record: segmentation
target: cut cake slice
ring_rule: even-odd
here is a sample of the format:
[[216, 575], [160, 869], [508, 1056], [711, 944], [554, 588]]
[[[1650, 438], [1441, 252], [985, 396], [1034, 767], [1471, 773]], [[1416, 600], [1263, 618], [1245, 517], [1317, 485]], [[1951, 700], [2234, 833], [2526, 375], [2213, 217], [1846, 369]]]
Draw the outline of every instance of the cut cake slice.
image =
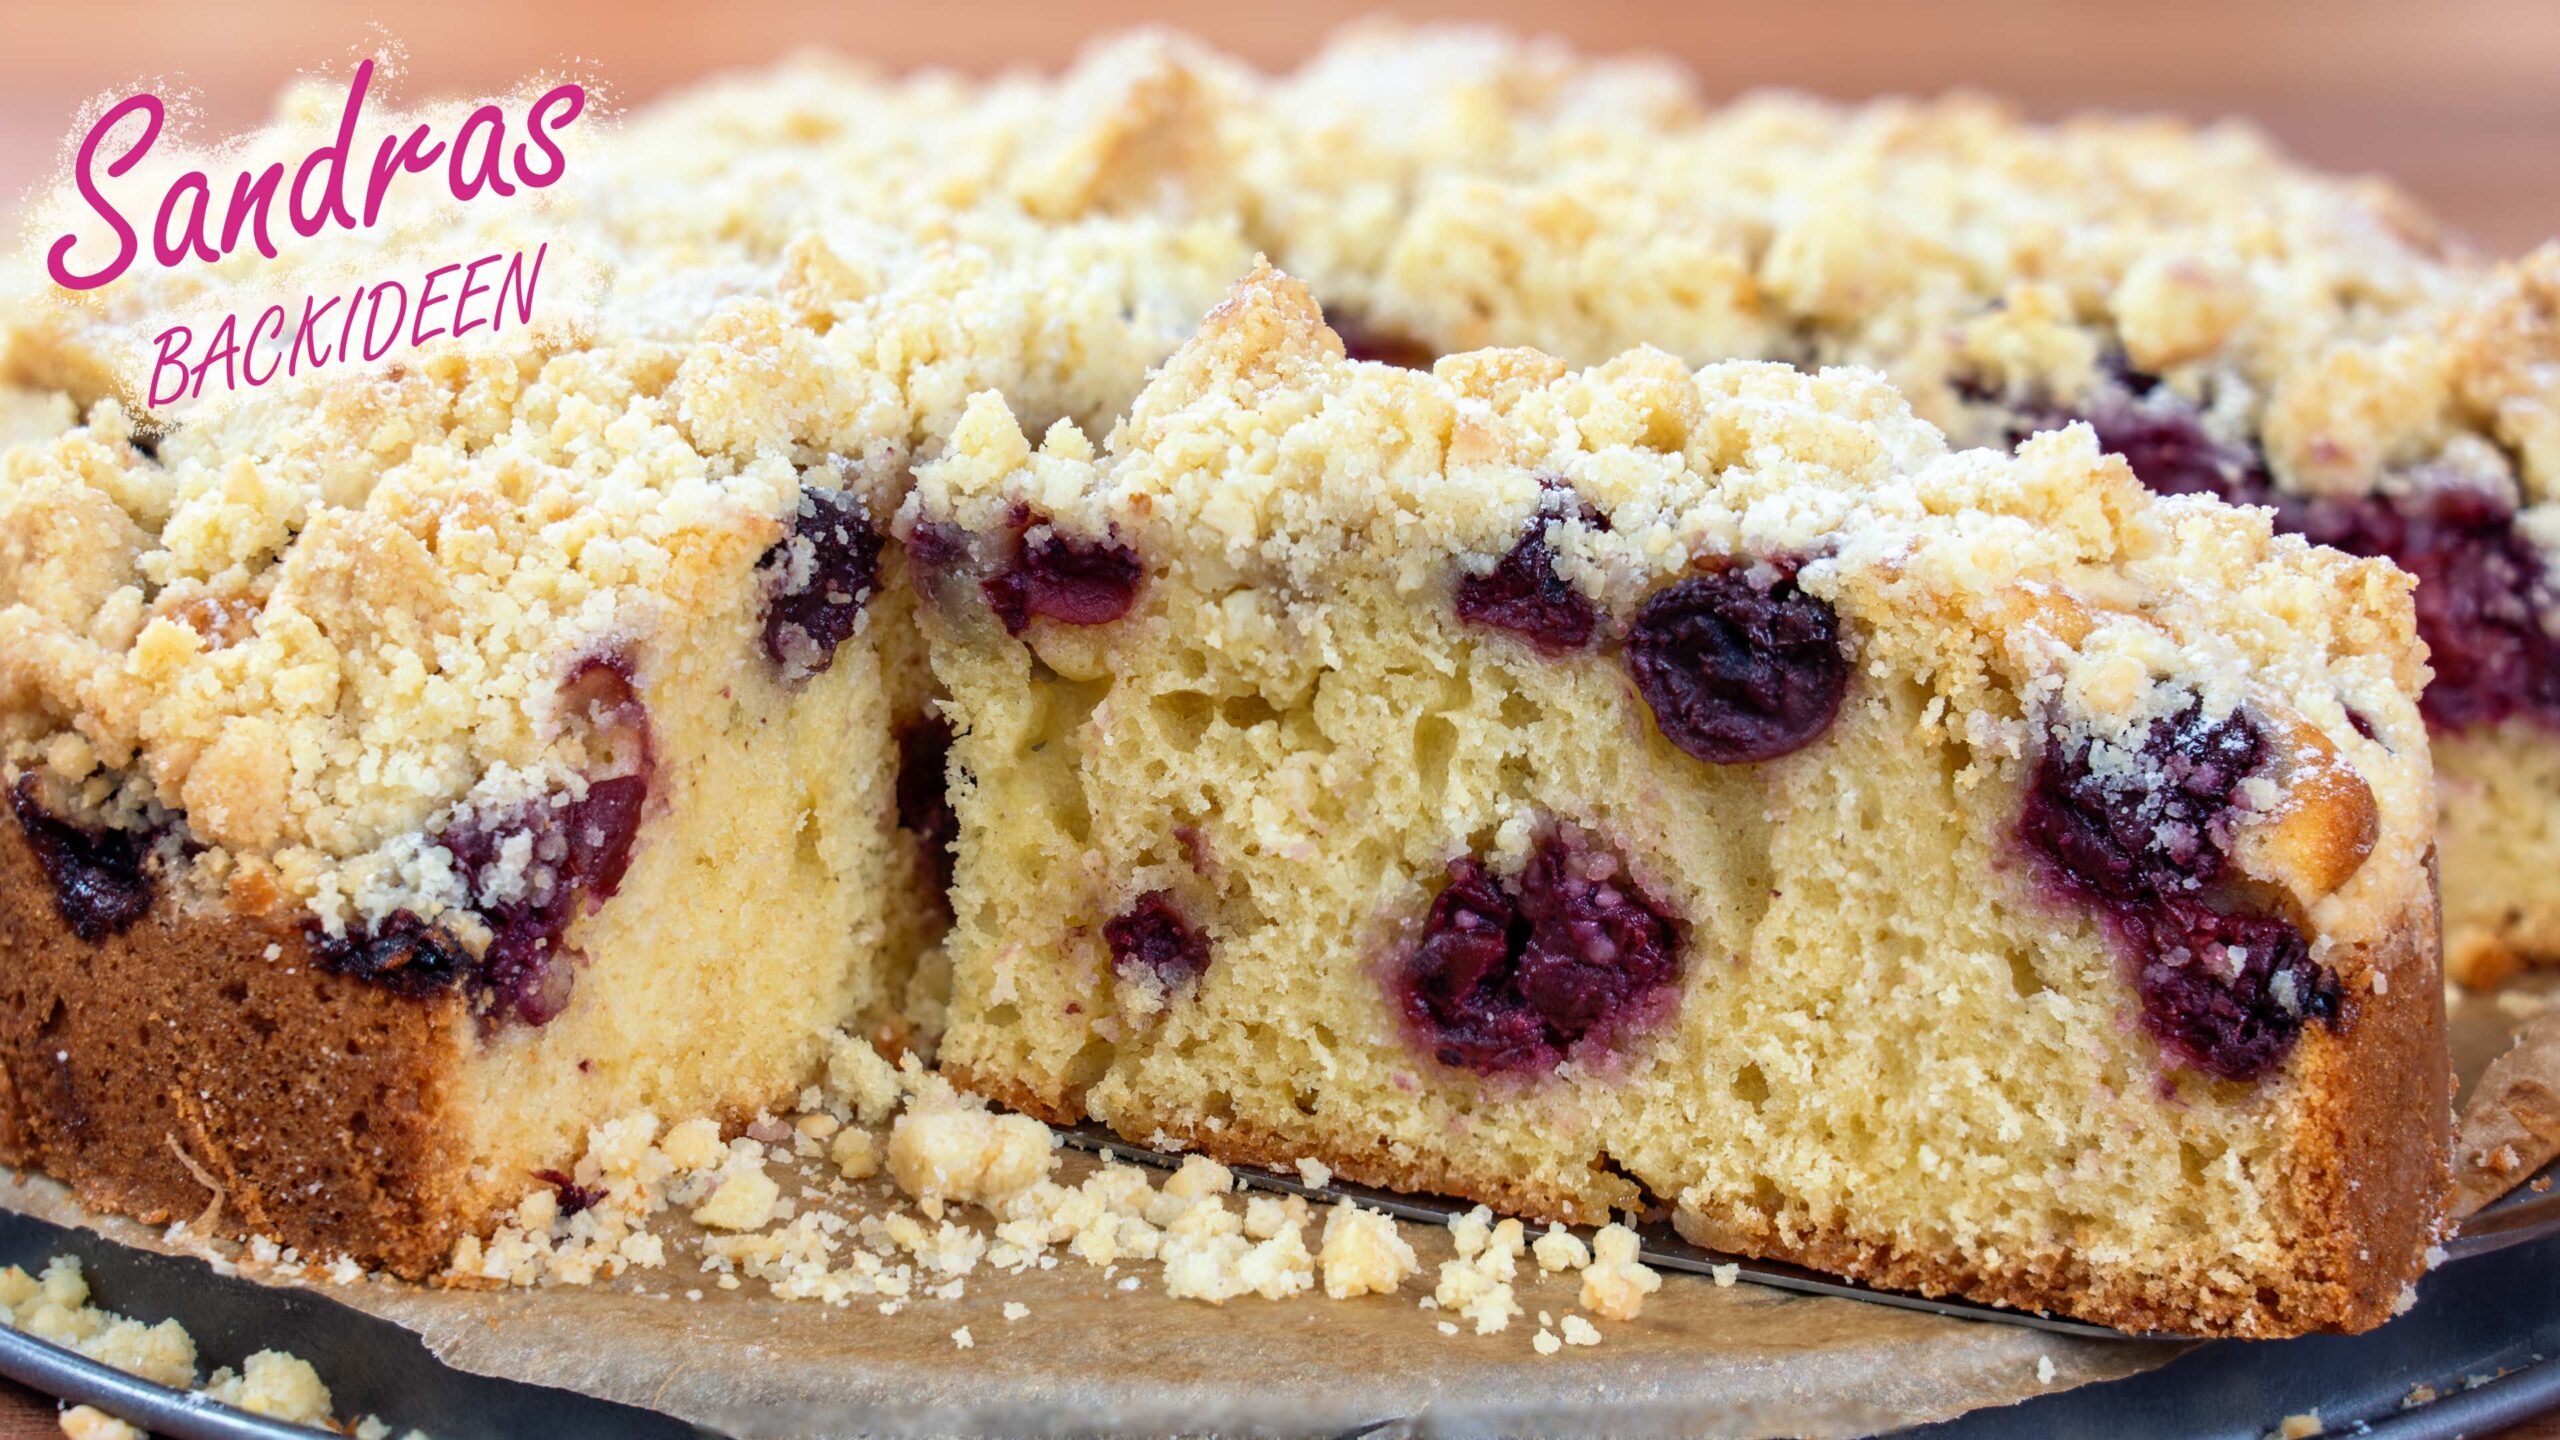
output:
[[1247, 280], [1143, 392], [1103, 455], [1063, 423], [1033, 448], [999, 399], [981, 396], [899, 516], [951, 722], [960, 841], [945, 1072], [1005, 1104], [1235, 1161], [1318, 1159], [1345, 1177], [1582, 1223], [1658, 1200], [1697, 1241], [1904, 1287], [2058, 1311], [2133, 1329], [2250, 1336], [2371, 1327], [2394, 1312], [2440, 1224], [2448, 1095], [2432, 885], [2429, 779], [2406, 576], [2271, 533], [2265, 514], [2150, 496], [2080, 428], [2000, 452], [1953, 452], [1872, 376], [1632, 353], [1582, 373], [1526, 350], [1453, 355], [1428, 374], [1348, 360], [1301, 284], [1267, 270]]

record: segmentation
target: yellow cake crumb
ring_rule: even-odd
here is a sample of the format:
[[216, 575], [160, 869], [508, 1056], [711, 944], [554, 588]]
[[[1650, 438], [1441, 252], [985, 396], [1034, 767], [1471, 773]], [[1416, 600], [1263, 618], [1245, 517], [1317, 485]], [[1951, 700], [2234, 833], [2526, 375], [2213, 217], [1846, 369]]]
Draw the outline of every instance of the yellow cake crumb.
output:
[[1551, 1273], [1569, 1270], [1580, 1270], [1589, 1264], [1589, 1251], [1579, 1238], [1559, 1224], [1551, 1223], [1548, 1229], [1532, 1246], [1532, 1253], [1542, 1271]]
[[706, 1117], [696, 1117], [670, 1127], [659, 1145], [669, 1163], [682, 1170], [705, 1170], [719, 1165], [728, 1157], [717, 1122]]
[[779, 1184], [766, 1172], [762, 1150], [751, 1140], [738, 1141], [712, 1195], [690, 1212], [696, 1223], [715, 1229], [744, 1232], [759, 1229], [772, 1221], [780, 1195]]
[[1493, 1223], [1489, 1208], [1480, 1206], [1452, 1219], [1449, 1225], [1458, 1256], [1442, 1263], [1432, 1300], [1442, 1309], [1454, 1311], [1473, 1323], [1477, 1335], [1497, 1333], [1507, 1327], [1510, 1319], [1523, 1313], [1511, 1284], [1517, 1272], [1517, 1261], [1525, 1251], [1524, 1228], [1515, 1218]]
[[1638, 1317], [1645, 1297], [1661, 1288], [1661, 1276], [1639, 1260], [1640, 1237], [1624, 1225], [1612, 1224], [1599, 1230], [1593, 1238], [1593, 1259], [1582, 1275], [1581, 1306], [1604, 1318], [1627, 1320]]
[[297, 1424], [318, 1425], [327, 1423], [331, 1414], [331, 1395], [312, 1366], [290, 1353], [263, 1349], [247, 1357], [238, 1375], [227, 1369], [218, 1371], [206, 1387], [206, 1393], [217, 1400], [257, 1414]]
[[1342, 1200], [1330, 1211], [1323, 1230], [1319, 1255], [1325, 1292], [1335, 1300], [1373, 1293], [1392, 1293], [1409, 1277], [1420, 1271], [1420, 1261], [1392, 1218], [1378, 1211], [1364, 1210], [1351, 1200]]
[[87, 1405], [74, 1405], [60, 1414], [58, 1423], [67, 1440], [148, 1440], [145, 1432], [132, 1424]]
[[879, 1147], [873, 1134], [867, 1130], [848, 1128], [836, 1133], [828, 1151], [829, 1158], [842, 1176], [849, 1180], [862, 1180], [877, 1174], [880, 1168]]
[[962, 1098], [936, 1080], [898, 1117], [890, 1133], [885, 1165], [895, 1183], [933, 1216], [948, 1202], [995, 1205], [1049, 1176], [1055, 1164], [1053, 1135], [1046, 1126], [1024, 1116], [992, 1114], [978, 1101]]
[[879, 1055], [867, 1041], [850, 1033], [839, 1033], [829, 1054], [826, 1069], [827, 1090], [853, 1108], [857, 1117], [866, 1125], [880, 1124], [896, 1109], [902, 1097], [901, 1071]]

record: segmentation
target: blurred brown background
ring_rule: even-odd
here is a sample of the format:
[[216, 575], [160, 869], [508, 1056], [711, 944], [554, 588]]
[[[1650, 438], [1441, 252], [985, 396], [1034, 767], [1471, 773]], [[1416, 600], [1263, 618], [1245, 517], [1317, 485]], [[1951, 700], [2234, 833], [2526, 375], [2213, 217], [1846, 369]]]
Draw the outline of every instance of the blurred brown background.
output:
[[257, 119], [282, 81], [307, 66], [342, 74], [356, 48], [385, 33], [407, 47], [410, 94], [501, 90], [538, 68], [569, 66], [612, 83], [624, 103], [644, 100], [707, 70], [767, 60], [800, 45], [827, 45], [897, 65], [944, 64], [981, 72], [1016, 63], [1057, 64], [1095, 31], [1149, 20], [1174, 22], [1267, 65], [1293, 62], [1338, 20], [1382, 7], [1411, 18], [1480, 17], [1563, 35], [1594, 50], [1663, 50], [1695, 66], [1715, 93], [1779, 83], [1844, 97], [1969, 85], [2008, 95], [2039, 116], [2084, 106], [2250, 114], [2306, 159], [2331, 168], [2388, 173], [2491, 248], [2513, 251], [2560, 232], [2560, 0], [2329, 0], [2241, 0], [2143, 5], [2116, 0], [1937, 0], [1714, 0], [1679, 6], [1619, 0], [1495, 0], [1372, 5], [1346, 0], [1188, 8], [1126, 0], [943, 0], [939, 3], [716, 3], [712, 0], [438, 0], [416, 5], [279, 0], [257, 5], [0, 0], [0, 207], [51, 170], [78, 102], [158, 76], [192, 86], [216, 127]]
[[[315, 66], [343, 76], [353, 56], [388, 35], [407, 51], [406, 95], [505, 90], [534, 70], [570, 68], [610, 83], [620, 104], [641, 102], [708, 70], [768, 60], [802, 45], [828, 46], [901, 67], [936, 63], [981, 72], [1019, 63], [1058, 64], [1094, 32], [1149, 20], [1175, 23], [1268, 66], [1295, 62], [1336, 22], [1381, 7], [1409, 18], [1477, 17], [1564, 36], [1595, 51], [1664, 51], [1693, 66], [1715, 94], [1778, 83], [1842, 98], [1971, 86], [2007, 95], [2035, 116], [2086, 107], [2251, 115], [2303, 158], [2328, 168], [2388, 174], [2491, 249], [2514, 252], [2560, 232], [2560, 0], [2328, 0], [2243, 0], [2137, 5], [2118, 0], [1796, 0], [1717, 0], [1674, 6], [1619, 0], [1488, 0], [1470, 5], [1320, 0], [1188, 8], [1129, 0], [718, 3], [714, 0], [434, 0], [404, 7], [337, 0], [272, 0], [260, 5], [0, 0], [0, 209], [53, 169], [77, 104], [154, 79], [192, 87], [210, 123], [225, 130], [259, 118], [285, 79]], [[54, 1433], [50, 1404], [0, 1380], [0, 1440]], [[2546, 1420], [2514, 1432], [2513, 1440], [2560, 1440], [2560, 1422]]]

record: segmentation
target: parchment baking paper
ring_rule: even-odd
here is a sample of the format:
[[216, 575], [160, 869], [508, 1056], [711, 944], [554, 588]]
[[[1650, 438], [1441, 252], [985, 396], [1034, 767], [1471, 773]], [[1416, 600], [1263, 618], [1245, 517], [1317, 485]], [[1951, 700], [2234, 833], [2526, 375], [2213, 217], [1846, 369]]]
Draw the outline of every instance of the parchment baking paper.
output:
[[2457, 1074], [2465, 1079], [2454, 1143], [2455, 1216], [2467, 1216], [2504, 1195], [2560, 1154], [2560, 1008], [2548, 1008], [2560, 992], [2560, 979], [2528, 974], [2493, 995], [2465, 998], [2452, 1006], [2450, 1038]]
[[[1072, 1259], [1015, 1276], [981, 1266], [959, 1300], [914, 1299], [898, 1314], [771, 1298], [757, 1279], [726, 1292], [698, 1268], [697, 1230], [672, 1214], [659, 1221], [670, 1265], [587, 1286], [493, 1292], [417, 1287], [382, 1278], [309, 1287], [412, 1330], [448, 1365], [653, 1408], [737, 1437], [990, 1434], [1341, 1435], [1385, 1423], [1383, 1434], [1845, 1436], [1925, 1422], [2155, 1368], [2182, 1352], [2175, 1343], [2083, 1339], [1668, 1273], [1638, 1321], [1602, 1324], [1604, 1343], [1540, 1357], [1531, 1346], [1539, 1315], [1577, 1310], [1574, 1278], [1543, 1276], [1525, 1261], [1517, 1295], [1526, 1312], [1497, 1336], [1441, 1335], [1442, 1313], [1417, 1306], [1450, 1245], [1436, 1226], [1404, 1225], [1425, 1267], [1396, 1297], [1232, 1301], [1220, 1307], [1164, 1297], [1153, 1265], [1123, 1266], [1116, 1277]], [[2453, 1010], [2456, 1069], [2473, 1082], [2544, 1002], [2530, 990], [2525, 1000], [2464, 999]], [[60, 1186], [36, 1176], [0, 1187], [0, 1204], [147, 1249], [192, 1253], [151, 1228], [84, 1212]], [[1090, 1162], [1070, 1154], [1062, 1180]]]
[[[2177, 1344], [2083, 1339], [1669, 1273], [1635, 1322], [1600, 1322], [1604, 1343], [1540, 1357], [1530, 1346], [1539, 1313], [1577, 1310], [1574, 1278], [1541, 1276], [1527, 1261], [1516, 1291], [1526, 1313], [1497, 1336], [1441, 1335], [1442, 1313], [1417, 1306], [1451, 1247], [1437, 1226], [1404, 1225], [1425, 1267], [1396, 1297], [1239, 1299], [1218, 1307], [1164, 1297], [1154, 1265], [1123, 1266], [1116, 1278], [1073, 1259], [1013, 1276], [981, 1266], [958, 1301], [916, 1300], [892, 1317], [863, 1300], [848, 1308], [771, 1298], [757, 1279], [725, 1292], [697, 1268], [694, 1228], [670, 1215], [653, 1226], [668, 1240], [669, 1266], [587, 1286], [492, 1292], [417, 1287], [383, 1278], [308, 1287], [414, 1331], [448, 1365], [648, 1407], [739, 1437], [992, 1434], [1338, 1435], [1393, 1421], [1389, 1434], [1848, 1436], [1939, 1418], [2154, 1367], [2180, 1352]], [[156, 1229], [86, 1212], [55, 1182], [29, 1176], [0, 1187], [0, 1202], [43, 1219], [87, 1226], [123, 1244], [184, 1254]], [[1029, 1307], [1019, 1321], [1003, 1318], [1007, 1302]], [[1070, 1155], [1062, 1179], [1087, 1162]]]

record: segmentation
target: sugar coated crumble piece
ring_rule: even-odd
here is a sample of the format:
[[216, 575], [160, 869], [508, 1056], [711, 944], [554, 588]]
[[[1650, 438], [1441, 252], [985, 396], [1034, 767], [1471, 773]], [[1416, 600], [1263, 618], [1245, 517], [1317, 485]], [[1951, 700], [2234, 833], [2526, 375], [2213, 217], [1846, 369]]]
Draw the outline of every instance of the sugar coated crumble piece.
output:
[[1481, 1206], [1452, 1220], [1450, 1226], [1458, 1257], [1442, 1263], [1432, 1299], [1440, 1308], [1452, 1310], [1472, 1322], [1477, 1335], [1493, 1334], [1505, 1329], [1512, 1318], [1523, 1313], [1511, 1284], [1517, 1273], [1517, 1261], [1526, 1251], [1523, 1225], [1514, 1218], [1490, 1225], [1491, 1210]]
[[1589, 1250], [1579, 1238], [1559, 1224], [1551, 1223], [1548, 1229], [1532, 1246], [1532, 1253], [1542, 1271], [1550, 1273], [1581, 1270], [1590, 1263]]
[[1392, 1218], [1378, 1211], [1364, 1210], [1349, 1200], [1340, 1201], [1328, 1215], [1322, 1234], [1319, 1258], [1325, 1292], [1336, 1300], [1366, 1294], [1395, 1292], [1406, 1278], [1418, 1273], [1421, 1265], [1410, 1243], [1406, 1241]]
[[973, 1098], [964, 1098], [938, 1079], [928, 1083], [892, 1126], [886, 1159], [887, 1169], [897, 1185], [930, 1215], [938, 1216], [945, 1202], [995, 1205], [1049, 1177], [1056, 1164], [1053, 1133], [1038, 1121], [1016, 1115], [995, 1115]]
[[849, 1128], [838, 1131], [834, 1136], [827, 1151], [830, 1160], [842, 1177], [848, 1180], [862, 1180], [876, 1175], [880, 1168], [879, 1148], [875, 1137], [867, 1130]]
[[751, 1140], [733, 1142], [730, 1158], [710, 1196], [690, 1213], [695, 1222], [710, 1228], [736, 1232], [758, 1230], [773, 1220], [780, 1195], [779, 1184], [766, 1172], [763, 1151]]

